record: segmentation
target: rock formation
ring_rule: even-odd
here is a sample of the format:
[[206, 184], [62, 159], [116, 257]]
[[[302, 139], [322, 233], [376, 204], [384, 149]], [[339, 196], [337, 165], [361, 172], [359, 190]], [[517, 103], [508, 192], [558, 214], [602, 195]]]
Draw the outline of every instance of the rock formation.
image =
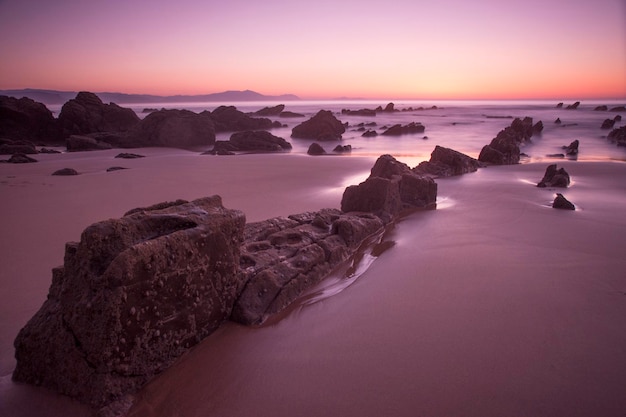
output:
[[614, 129], [609, 133], [607, 137], [610, 141], [615, 143], [619, 146], [626, 146], [626, 126], [622, 126], [622, 127]]
[[316, 142], [312, 142], [307, 151], [307, 154], [312, 156], [323, 155], [327, 154], [326, 150], [318, 143]]
[[616, 122], [616, 120], [612, 119], [605, 119], [601, 125], [601, 129], [612, 129], [614, 126]]
[[213, 150], [209, 153], [216, 154], [222, 154], [234, 152], [282, 152], [292, 150], [292, 145], [284, 139], [274, 135], [266, 131], [244, 131], [233, 133], [230, 137], [229, 141], [216, 141]]
[[51, 175], [56, 176], [72, 176], [79, 175], [79, 174], [75, 169], [71, 168], [64, 168], [53, 172]]
[[14, 153], [8, 160], [4, 160], [0, 161], [0, 162], [13, 163], [19, 164], [24, 163], [33, 163], [38, 162], [37, 160], [26, 155], [21, 153]]
[[398, 136], [408, 134], [423, 133], [425, 130], [425, 126], [418, 122], [412, 122], [408, 124], [403, 126], [399, 124], [397, 124], [385, 130], [381, 135], [392, 136]]
[[129, 148], [151, 146], [164, 147], [187, 148], [201, 147], [213, 145], [215, 141], [215, 131], [212, 119], [203, 112], [199, 114], [186, 110], [178, 110], [172, 109], [152, 112], [126, 134], [121, 143], [115, 144], [120, 147]]
[[565, 150], [566, 155], [573, 156], [578, 154], [579, 150], [579, 140], [573, 140], [569, 145], [561, 147]]
[[279, 116], [283, 111], [285, 107], [285, 105], [284, 104], [280, 104], [275, 106], [270, 107], [266, 107], [257, 111], [253, 113], [254, 114], [252, 115], [265, 117], [270, 116]]
[[156, 374], [166, 368], [181, 354], [204, 338], [228, 318], [242, 286], [238, 276], [239, 251], [245, 220], [241, 212], [224, 208], [218, 196], [159, 208], [148, 208], [115, 220], [108, 220], [89, 226], [82, 234], [80, 243], [67, 243], [64, 265], [53, 270], [53, 278], [48, 297], [42, 307], [20, 332], [15, 341], [17, 365], [13, 375], [14, 380], [44, 386], [96, 407], [101, 407], [140, 387]]
[[539, 132], [543, 128], [543, 124], [539, 122], [533, 126], [533, 118], [527, 117], [522, 120], [518, 118], [514, 119], [511, 125], [500, 131], [490, 144], [483, 147], [479, 155], [478, 160], [486, 164], [499, 165], [507, 165], [519, 163], [520, 157], [520, 145], [528, 142], [533, 134]]
[[567, 106], [566, 109], [569, 110], [574, 110], [578, 108], [580, 104], [580, 102], [578, 101], [572, 104]]
[[[276, 126], [270, 119], [264, 118], [254, 118], [240, 111], [234, 106], [220, 106], [211, 112], [207, 111], [200, 112], [200, 115], [205, 115], [210, 117], [214, 124], [215, 132], [230, 132], [252, 130], [265, 130]], [[280, 126], [279, 122], [277, 126]]]
[[66, 140], [66, 147], [67, 151], [72, 152], [85, 151], [102, 150], [111, 149], [112, 147], [109, 143], [103, 142], [96, 139], [92, 137], [79, 135], [70, 135]]
[[11, 155], [16, 153], [27, 154], [37, 154], [38, 152], [34, 144], [28, 141], [24, 140], [18, 140], [0, 139], [0, 155]]
[[342, 197], [341, 208], [343, 212], [367, 212], [377, 214], [386, 224], [404, 212], [421, 208], [434, 208], [436, 203], [437, 185], [432, 178], [418, 175], [411, 170], [407, 165], [396, 160], [391, 155], [382, 155], [376, 162], [368, 178], [360, 184], [347, 187]]
[[476, 171], [482, 164], [477, 160], [464, 154], [454, 150], [437, 145], [432, 153], [429, 161], [421, 162], [417, 167], [413, 168], [413, 172], [422, 175], [429, 175], [435, 177], [446, 177], [458, 175]]
[[557, 164], [552, 164], [547, 167], [544, 176], [536, 186], [542, 188], [547, 187], [568, 187], [570, 183], [570, 177], [564, 168], [557, 169]]
[[49, 144], [55, 144], [59, 143], [58, 125], [56, 120], [44, 104], [37, 102], [25, 97], [19, 99], [11, 97], [0, 95], [0, 138], [34, 141], [38, 143]]
[[58, 122], [60, 130], [61, 138], [65, 138], [71, 135], [83, 135], [96, 132], [123, 132], [127, 131], [139, 123], [140, 119], [132, 109], [125, 108], [121, 107], [114, 103], [104, 104], [97, 95], [89, 92], [79, 92], [75, 99], [70, 100], [64, 104], [58, 118]]
[[296, 126], [292, 130], [292, 137], [297, 138], [310, 139], [320, 141], [331, 141], [341, 139], [342, 135], [345, 131], [345, 127], [342, 122], [337, 119], [330, 111], [324, 110], [320, 110], [317, 114], [308, 120]]
[[562, 194], [558, 193], [557, 193], [552, 205], [552, 207], [556, 209], [575, 210], [575, 205], [565, 198]]
[[352, 149], [352, 146], [348, 144], [349, 145], [337, 145], [333, 150], [333, 152], [338, 153], [351, 153]]

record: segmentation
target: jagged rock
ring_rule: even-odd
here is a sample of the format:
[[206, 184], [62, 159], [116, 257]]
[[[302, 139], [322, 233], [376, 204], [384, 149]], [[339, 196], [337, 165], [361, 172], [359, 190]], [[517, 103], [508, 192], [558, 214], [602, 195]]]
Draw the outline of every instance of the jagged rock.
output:
[[53, 176], [72, 176], [79, 175], [79, 174], [75, 169], [71, 168], [63, 168], [52, 173]]
[[245, 218], [241, 212], [224, 208], [219, 197], [215, 196], [160, 209], [142, 211], [117, 219], [108, 220], [91, 225], [83, 232], [79, 243], [67, 243], [64, 265], [53, 270], [53, 279], [47, 299], [41, 308], [19, 333], [14, 343], [17, 366], [12, 376], [15, 381], [44, 386], [96, 407], [102, 407], [139, 388], [151, 378], [169, 366], [179, 356], [212, 332], [229, 316], [242, 285], [237, 272]]
[[322, 155], [327, 154], [325, 150], [319, 143], [315, 142], [308, 147], [307, 153], [309, 155]]
[[570, 110], [574, 110], [578, 108], [580, 104], [580, 102], [578, 101], [572, 104], [567, 106], [566, 109]]
[[533, 125], [532, 130], [532, 135], [537, 135], [542, 133], [544, 127], [542, 121], [538, 121], [537, 123]]
[[31, 163], [38, 162], [37, 160], [28, 156], [24, 154], [18, 153], [11, 155], [11, 157], [5, 162], [9, 163], [14, 163], [18, 164], [25, 163]]
[[619, 146], [626, 146], [626, 126], [622, 126], [622, 127], [614, 129], [608, 134], [607, 138], [611, 141], [615, 143]]
[[115, 156], [115, 158], [124, 159], [134, 159], [143, 158], [146, 156], [134, 153], [119, 153], [119, 154]]
[[405, 164], [398, 161], [390, 155], [384, 155], [379, 157], [371, 171], [370, 176], [363, 182], [358, 185], [348, 186], [344, 192], [341, 203], [341, 209], [345, 212], [368, 212], [378, 215], [386, 224], [407, 210], [432, 207], [436, 204], [437, 185], [432, 178], [417, 175]]
[[602, 124], [601, 127], [601, 129], [612, 129], [614, 126], [616, 122], [614, 119], [605, 119]]
[[317, 114], [308, 120], [296, 126], [292, 130], [292, 137], [295, 138], [311, 139], [321, 141], [341, 140], [342, 135], [345, 131], [345, 127], [342, 122], [337, 119], [330, 111], [324, 110], [320, 110]]
[[394, 103], [391, 102], [387, 104], [383, 110], [382, 108], [382, 112], [387, 112], [391, 113], [395, 111], [396, 111], [394, 107]]
[[337, 145], [333, 150], [333, 152], [340, 153], [351, 153], [352, 149], [352, 146], [350, 145]]
[[245, 131], [233, 133], [228, 141], [217, 141], [211, 153], [214, 154], [220, 154], [236, 152], [282, 152], [292, 150], [292, 145], [284, 139], [274, 135], [266, 131]]
[[5, 140], [4, 143], [0, 144], [0, 155], [10, 155], [18, 153], [23, 154], [37, 154], [38, 152], [34, 145], [30, 142], [22, 140], [14, 141], [9, 140]]
[[557, 124], [562, 124], [562, 120], [561, 122], [560, 118], [557, 118], [554, 123]]
[[595, 106], [594, 111], [607, 111], [608, 109], [609, 108], [605, 105], [601, 105], [596, 107]]
[[376, 116], [376, 110], [372, 109], [367, 109], [363, 108], [365, 109], [353, 110], [347, 109], [343, 109], [342, 108], [341, 113], [345, 115], [358, 116]]
[[276, 125], [269, 118], [254, 118], [240, 111], [234, 106], [220, 106], [211, 112], [207, 111], [200, 112], [200, 115], [209, 116], [213, 123], [215, 128], [215, 132], [239, 131], [254, 130], [262, 130], [269, 129], [273, 127], [281, 127], [280, 122]]
[[511, 125], [499, 132], [489, 145], [485, 145], [480, 152], [478, 160], [483, 163], [497, 165], [507, 165], [519, 163], [520, 157], [520, 145], [528, 142], [535, 131], [535, 127], [540, 123], [533, 125], [533, 119], [528, 116], [523, 119], [515, 118]]
[[25, 140], [48, 144], [57, 144], [59, 135], [57, 121], [46, 106], [29, 98], [24, 97], [19, 99], [2, 95], [0, 95], [0, 137], [16, 140]]
[[240, 270], [246, 284], [233, 309], [231, 319], [244, 324], [257, 324], [262, 322], [268, 317], [279, 312], [289, 305], [305, 290], [316, 284], [330, 272], [333, 268], [353, 254], [364, 239], [382, 230], [383, 226], [381, 220], [371, 214], [355, 213], [342, 213], [337, 210], [326, 209], [318, 212], [275, 218], [260, 222], [246, 225], [244, 243], [241, 250]]
[[375, 130], [371, 130], [367, 129], [361, 136], [364, 137], [374, 137], [378, 136], [378, 134]]
[[549, 187], [568, 187], [570, 183], [570, 177], [564, 168], [557, 169], [557, 164], [552, 164], [547, 167], [544, 176], [541, 180], [536, 186], [542, 188]]
[[558, 193], [557, 193], [552, 206], [553, 208], [558, 209], [575, 210], [575, 205], [565, 198], [562, 194]]
[[285, 107], [285, 105], [284, 104], [280, 104], [275, 106], [270, 107], [266, 107], [255, 112], [253, 114], [257, 116], [276, 116], [280, 115], [283, 111]]
[[432, 153], [429, 161], [421, 162], [417, 167], [413, 168], [413, 172], [422, 175], [429, 175], [435, 177], [446, 177], [458, 175], [476, 171], [482, 164], [477, 160], [464, 154], [454, 150], [437, 145]]
[[101, 142], [91, 137], [87, 136], [75, 135], [70, 135], [66, 140], [66, 145], [67, 151], [72, 152], [86, 151], [103, 150], [110, 149], [113, 147], [111, 145], [105, 142]]
[[412, 122], [404, 126], [397, 124], [389, 128], [382, 133], [382, 135], [391, 136], [396, 136], [408, 134], [422, 133], [425, 131], [425, 127], [421, 123], [417, 122]]
[[568, 155], [573, 156], [578, 154], [579, 150], [579, 140], [574, 140], [567, 146], [565, 146], [561, 147], [565, 150], [566, 155]]
[[140, 119], [132, 109], [121, 107], [114, 103], [104, 104], [97, 95], [89, 92], [79, 92], [75, 99], [70, 100], [64, 104], [59, 115], [58, 120], [60, 131], [63, 138], [73, 135], [84, 135], [96, 132], [126, 132], [139, 123]]
[[129, 132], [119, 146], [126, 148], [133, 148], [150, 146], [163, 147], [188, 148], [200, 147], [213, 145], [215, 141], [215, 131], [212, 119], [204, 112], [199, 114], [186, 110], [169, 109], [152, 112], [147, 116]]

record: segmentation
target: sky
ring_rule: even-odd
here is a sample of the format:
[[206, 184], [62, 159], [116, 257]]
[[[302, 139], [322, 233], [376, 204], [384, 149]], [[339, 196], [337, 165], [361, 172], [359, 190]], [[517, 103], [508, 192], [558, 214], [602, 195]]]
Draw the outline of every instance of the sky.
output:
[[553, 99], [626, 98], [626, 0], [331, 0], [148, 0], [0, 0], [0, 89], [38, 88], [68, 91], [119, 92], [163, 95], [198, 94], [250, 89], [266, 95], [294, 94], [307, 99], [355, 98], [438, 99]]

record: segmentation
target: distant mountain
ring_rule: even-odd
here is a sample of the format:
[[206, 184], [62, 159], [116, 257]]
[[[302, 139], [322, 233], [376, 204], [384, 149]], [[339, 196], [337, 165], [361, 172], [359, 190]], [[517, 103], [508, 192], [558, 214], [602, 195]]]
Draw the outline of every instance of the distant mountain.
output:
[[[104, 103], [113, 102], [117, 104], [142, 103], [168, 103], [191, 102], [227, 102], [250, 101], [288, 101], [301, 100], [297, 95], [288, 94], [275, 96], [265, 95], [250, 90], [240, 91], [235, 90], [201, 95], [182, 95], [166, 96], [102, 92], [95, 92]], [[18, 98], [27, 97], [39, 102], [50, 105], [56, 105], [63, 104], [69, 100], [76, 97], [77, 92], [51, 90], [33, 89], [17, 89], [15, 90], [0, 90], [0, 95], [12, 96]]]

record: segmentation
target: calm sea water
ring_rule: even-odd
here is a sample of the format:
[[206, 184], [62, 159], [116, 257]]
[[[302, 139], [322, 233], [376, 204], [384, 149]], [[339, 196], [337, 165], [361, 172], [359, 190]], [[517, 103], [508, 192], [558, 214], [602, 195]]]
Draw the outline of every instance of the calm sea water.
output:
[[[626, 160], [626, 148], [621, 148], [609, 142], [606, 137], [610, 131], [601, 129], [602, 121], [620, 115], [625, 119], [616, 123], [615, 127], [623, 126], [626, 121], [626, 112], [594, 111], [598, 105], [606, 105], [610, 108], [626, 105], [626, 100], [582, 101], [577, 110], [567, 110], [566, 106], [573, 102], [564, 102], [563, 108], [557, 108], [555, 101], [449, 101], [356, 100], [218, 103], [214, 102], [166, 103], [140, 103], [123, 105], [131, 108], [142, 118], [146, 116], [144, 108], [171, 108], [186, 109], [196, 112], [212, 110], [221, 105], [232, 105], [244, 112], [253, 112], [269, 106], [284, 104], [285, 110], [303, 114], [305, 118], [290, 118], [270, 117], [283, 123], [286, 127], [271, 129], [274, 135], [282, 137], [292, 143], [294, 153], [305, 153], [313, 141], [291, 138], [292, 129], [322, 109], [333, 111], [337, 118], [349, 126], [344, 134], [341, 142], [327, 142], [321, 144], [329, 153], [339, 143], [352, 146], [352, 155], [375, 156], [388, 153], [412, 166], [423, 160], [428, 160], [435, 145], [445, 146], [477, 158], [481, 149], [516, 117], [532, 117], [535, 123], [540, 120], [544, 123], [544, 131], [521, 150], [530, 156], [529, 161], [548, 159], [547, 155], [561, 152], [563, 148], [577, 138], [580, 142], [579, 160]], [[359, 129], [359, 124], [376, 123], [365, 128], [375, 130], [380, 134], [385, 128], [399, 123], [404, 125], [411, 122], [421, 122], [426, 128], [424, 133], [394, 137], [379, 136], [365, 139]], [[349, 116], [340, 113], [342, 109], [374, 109], [379, 106], [385, 107], [390, 102], [394, 102], [396, 113], [379, 113], [374, 116]], [[218, 139], [227, 140], [231, 133], [219, 133]], [[61, 106], [50, 109], [58, 115]], [[557, 118], [561, 120], [561, 124], [554, 123]]]

